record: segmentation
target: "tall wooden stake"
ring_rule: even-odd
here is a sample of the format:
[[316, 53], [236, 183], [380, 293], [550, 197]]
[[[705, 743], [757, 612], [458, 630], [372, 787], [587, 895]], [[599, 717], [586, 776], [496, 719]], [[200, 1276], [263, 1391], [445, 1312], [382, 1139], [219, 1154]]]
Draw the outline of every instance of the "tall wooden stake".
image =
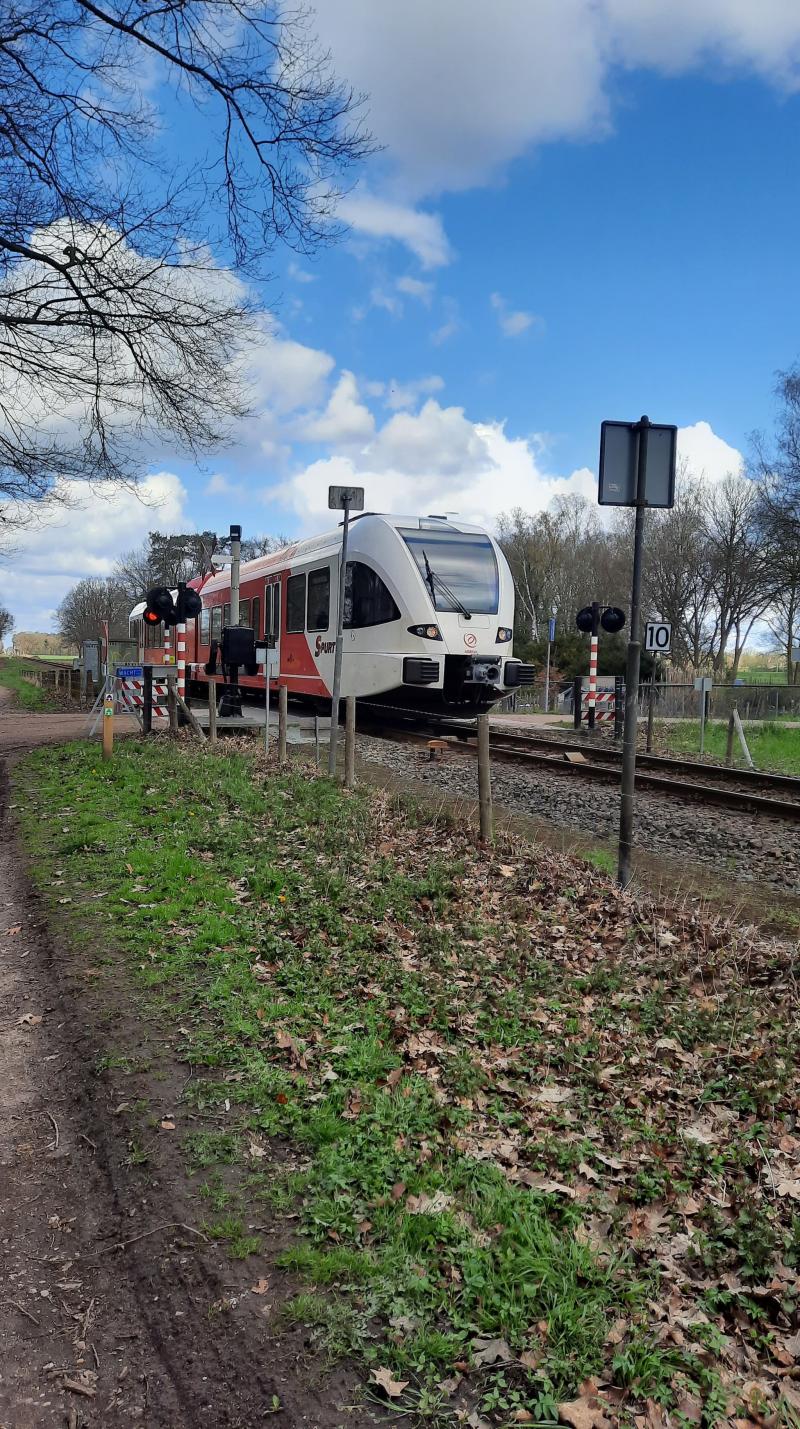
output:
[[102, 759], [110, 759], [113, 753], [114, 733], [114, 695], [109, 683], [107, 683], [103, 707], [102, 740]]
[[278, 693], [278, 758], [280, 763], [285, 763], [287, 759], [287, 731], [288, 709], [288, 691], [286, 685], [280, 685]]
[[346, 697], [345, 714], [345, 760], [344, 783], [346, 788], [352, 788], [354, 784], [355, 770], [356, 697], [351, 695]]
[[480, 836], [485, 843], [493, 843], [493, 822], [489, 747], [489, 726], [488, 715], [482, 714], [477, 717], [478, 747], [478, 773]]

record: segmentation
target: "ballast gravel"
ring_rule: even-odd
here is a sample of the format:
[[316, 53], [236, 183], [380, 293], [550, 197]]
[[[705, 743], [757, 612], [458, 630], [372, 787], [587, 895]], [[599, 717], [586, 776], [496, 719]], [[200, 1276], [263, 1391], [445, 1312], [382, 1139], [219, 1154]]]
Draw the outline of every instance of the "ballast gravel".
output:
[[[661, 852], [689, 863], [706, 865], [736, 879], [765, 884], [789, 893], [800, 894], [800, 826], [758, 813], [738, 813], [699, 804], [695, 801], [641, 791], [637, 793], [634, 844], [650, 854]], [[561, 828], [612, 841], [618, 832], [619, 794], [613, 787], [595, 785], [575, 774], [554, 774], [543, 768], [530, 769], [497, 761], [492, 764], [492, 791], [495, 804], [505, 809], [543, 819]], [[359, 755], [365, 762], [382, 765], [402, 777], [415, 779], [452, 796], [477, 799], [477, 760], [457, 752], [431, 763], [425, 750], [381, 738], [359, 736]]]

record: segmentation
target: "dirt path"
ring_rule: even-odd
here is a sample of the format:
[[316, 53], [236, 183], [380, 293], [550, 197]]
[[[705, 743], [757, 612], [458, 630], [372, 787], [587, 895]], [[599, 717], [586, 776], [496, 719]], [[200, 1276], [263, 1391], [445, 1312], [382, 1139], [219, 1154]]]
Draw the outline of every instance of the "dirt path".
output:
[[[355, 1429], [375, 1422], [371, 1413], [353, 1408], [353, 1379], [315, 1378], [302, 1336], [276, 1337], [263, 1317], [269, 1308], [248, 1289], [270, 1266], [235, 1265], [196, 1232], [202, 1213], [184, 1173], [179, 1137], [151, 1131], [154, 1148], [143, 1166], [130, 1157], [133, 1109], [140, 1101], [166, 1119], [179, 1104], [188, 1069], [172, 1060], [160, 1031], [141, 1019], [123, 970], [101, 966], [97, 946], [73, 954], [53, 941], [26, 878], [9, 810], [8, 761], [33, 744], [73, 737], [85, 727], [85, 716], [29, 715], [6, 706], [0, 713], [0, 1346], [0, 1429], [111, 1429], [142, 1424], [151, 1429], [248, 1429], [266, 1422], [278, 1429]], [[140, 1074], [104, 1069], [99, 1052], [111, 1046], [142, 1054]]]

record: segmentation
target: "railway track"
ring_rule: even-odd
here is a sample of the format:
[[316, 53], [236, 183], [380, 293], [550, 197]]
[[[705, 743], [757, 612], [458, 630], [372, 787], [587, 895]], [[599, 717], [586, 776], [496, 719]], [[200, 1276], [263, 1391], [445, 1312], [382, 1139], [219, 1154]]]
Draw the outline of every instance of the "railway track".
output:
[[[766, 814], [786, 820], [800, 821], [800, 779], [789, 776], [734, 769], [664, 756], [637, 754], [636, 788], [668, 796], [743, 811]], [[619, 750], [576, 740], [561, 740], [524, 733], [493, 730], [490, 737], [490, 752], [493, 760], [541, 768], [566, 776], [620, 786], [623, 753]], [[475, 739], [471, 726], [464, 725], [455, 733], [446, 735], [443, 741], [447, 749], [468, 757], [475, 754]], [[380, 737], [428, 745], [428, 736], [411, 730], [383, 728]], [[580, 754], [581, 760], [572, 762], [565, 757], [570, 754]]]

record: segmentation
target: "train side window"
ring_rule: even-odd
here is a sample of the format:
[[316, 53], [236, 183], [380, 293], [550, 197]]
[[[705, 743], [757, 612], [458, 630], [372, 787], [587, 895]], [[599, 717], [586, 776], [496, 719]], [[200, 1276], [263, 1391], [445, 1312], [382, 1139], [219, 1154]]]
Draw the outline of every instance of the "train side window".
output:
[[307, 631], [328, 631], [330, 616], [330, 567], [326, 567], [310, 571], [308, 575], [307, 614]]
[[361, 562], [348, 562], [345, 579], [344, 628], [363, 628], [391, 622], [400, 618], [400, 612], [390, 592], [378, 574], [372, 568]]
[[255, 596], [252, 600], [252, 626], [254, 633], [256, 639], [260, 638], [260, 598]]
[[222, 616], [223, 612], [221, 606], [214, 606], [211, 612], [211, 642], [218, 642], [221, 640], [222, 628]]
[[199, 617], [200, 633], [199, 640], [201, 645], [206, 646], [210, 644], [210, 621], [211, 613], [209, 609], [203, 609]]
[[305, 573], [288, 577], [287, 590], [286, 628], [287, 633], [302, 633], [305, 629], [306, 579]]
[[240, 600], [239, 607], [239, 624], [245, 626], [250, 626], [250, 599]]
[[230, 603], [225, 603], [222, 608], [223, 613], [222, 618], [222, 628], [225, 629], [230, 627], [230, 620], [231, 608]]

